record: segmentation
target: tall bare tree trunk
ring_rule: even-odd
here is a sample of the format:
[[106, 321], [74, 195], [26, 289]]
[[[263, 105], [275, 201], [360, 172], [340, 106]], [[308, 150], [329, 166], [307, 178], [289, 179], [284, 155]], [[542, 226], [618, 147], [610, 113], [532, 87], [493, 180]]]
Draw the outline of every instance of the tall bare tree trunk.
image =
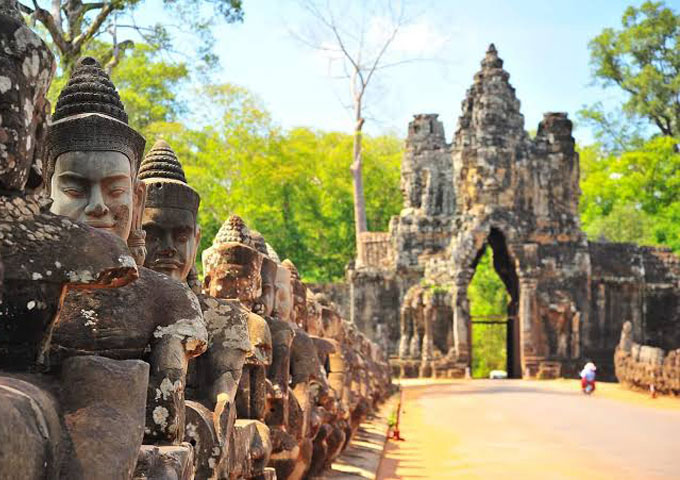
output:
[[350, 168], [353, 179], [353, 193], [355, 220], [356, 248], [357, 252], [356, 262], [356, 266], [362, 266], [365, 260], [364, 251], [364, 247], [361, 238], [361, 234], [367, 231], [366, 211], [362, 173], [362, 131], [364, 120], [361, 115], [361, 104], [360, 100], [355, 103], [355, 109], [356, 121], [354, 130], [353, 147], [353, 162]]

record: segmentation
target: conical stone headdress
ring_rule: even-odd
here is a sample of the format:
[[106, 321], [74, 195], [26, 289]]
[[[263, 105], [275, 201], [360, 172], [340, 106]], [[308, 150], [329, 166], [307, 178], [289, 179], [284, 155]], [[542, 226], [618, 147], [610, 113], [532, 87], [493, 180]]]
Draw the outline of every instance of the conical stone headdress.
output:
[[146, 200], [145, 207], [156, 208], [177, 208], [191, 211], [196, 216], [200, 202], [200, 196], [192, 187], [187, 184], [183, 169], [174, 151], [165, 140], [160, 139], [153, 146], [144, 158], [141, 164], [138, 178], [147, 185]]
[[252, 240], [249, 229], [241, 217], [237, 215], [231, 215], [223, 224], [214, 239], [213, 244], [240, 243], [252, 247]]
[[145, 145], [145, 139], [127, 124], [128, 118], [116, 88], [98, 62], [93, 57], [84, 57], [78, 61], [66, 87], [61, 91], [51, 123], [48, 128], [46, 147], [46, 159], [45, 178], [48, 189], [58, 156], [69, 151], [115, 151], [126, 155], [130, 162], [133, 177], [136, 175]]

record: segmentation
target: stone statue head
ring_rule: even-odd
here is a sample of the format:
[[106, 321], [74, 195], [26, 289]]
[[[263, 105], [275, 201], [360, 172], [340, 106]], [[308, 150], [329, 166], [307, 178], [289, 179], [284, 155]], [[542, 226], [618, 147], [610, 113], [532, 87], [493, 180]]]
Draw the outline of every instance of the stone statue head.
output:
[[262, 268], [261, 266], [262, 286], [262, 293], [259, 302], [262, 306], [263, 311], [262, 313], [267, 316], [272, 315], [274, 308], [276, 293], [276, 279], [278, 268], [277, 263], [268, 257], [263, 257]]
[[275, 286], [277, 267], [277, 262], [269, 257], [270, 250], [267, 245], [263, 236], [260, 232], [254, 230], [250, 230], [250, 234], [251, 246], [257, 250], [261, 254], [263, 258], [261, 270], [262, 286], [262, 292], [257, 304], [257, 313], [267, 316], [271, 316], [274, 308], [275, 294]]
[[324, 337], [331, 338], [341, 343], [345, 340], [346, 330], [344, 326], [343, 321], [339, 314], [332, 308], [323, 305], [321, 313], [324, 333]]
[[158, 140], [144, 158], [140, 167], [139, 179], [146, 184], [146, 198], [142, 221], [142, 225], [146, 235], [146, 245], [147, 253], [144, 266], [165, 274], [178, 281], [185, 281], [194, 264], [200, 237], [200, 231], [197, 225], [197, 216], [200, 198], [197, 192], [187, 184], [183, 169], [170, 145], [163, 140]]
[[54, 58], [42, 40], [25, 25], [15, 2], [6, 2], [0, 10], [0, 112], [0, 192], [22, 192], [27, 185], [32, 186], [39, 186], [42, 166], [41, 147], [43, 143], [47, 118], [49, 111], [49, 104], [45, 96], [54, 72], [55, 66]]
[[322, 313], [322, 306], [315, 298], [315, 296], [308, 288], [306, 293], [307, 313], [306, 331], [311, 335], [318, 336], [323, 336], [323, 325], [321, 317]]
[[294, 322], [294, 304], [292, 284], [292, 278], [290, 270], [283, 265], [279, 264], [277, 268], [275, 286], [275, 293], [274, 310], [273, 315], [277, 318], [284, 321]]
[[212, 246], [203, 252], [203, 264], [205, 276], [204, 283], [204, 289], [212, 296], [219, 298], [228, 298], [239, 299], [246, 307], [251, 308], [254, 302], [261, 297], [261, 272], [263, 257], [260, 253], [249, 245], [252, 243], [248, 228], [240, 217], [232, 215], [225, 222], [214, 239]]
[[291, 260], [287, 259], [282, 262], [282, 266], [289, 270], [291, 274], [291, 281], [293, 296], [293, 312], [292, 319], [298, 326], [304, 330], [307, 330], [307, 309], [306, 294], [307, 288], [301, 280], [297, 269]]
[[633, 325], [631, 321], [628, 320], [623, 323], [619, 344], [619, 349], [628, 352], [632, 352], [633, 340]]
[[146, 186], [136, 177], [145, 143], [144, 138], [127, 124], [127, 115], [115, 87], [104, 70], [94, 58], [86, 57], [79, 60], [66, 87], [61, 91], [51, 123], [47, 133], [46, 152], [45, 183], [54, 202], [51, 208], [52, 212], [112, 233], [128, 241], [131, 231], [141, 230], [141, 219]]

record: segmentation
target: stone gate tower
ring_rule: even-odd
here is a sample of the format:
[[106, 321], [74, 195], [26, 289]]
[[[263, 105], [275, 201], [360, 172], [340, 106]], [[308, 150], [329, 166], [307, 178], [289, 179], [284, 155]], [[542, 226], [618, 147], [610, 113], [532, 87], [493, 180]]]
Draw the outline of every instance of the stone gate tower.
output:
[[[467, 290], [478, 262], [487, 247], [492, 249], [494, 266], [508, 293], [508, 374], [554, 377], [572, 371], [587, 357], [598, 361], [607, 375], [622, 323], [630, 319], [640, 340], [656, 338], [671, 345], [680, 345], [680, 270], [677, 258], [666, 249], [589, 242], [578, 224], [579, 161], [572, 135], [572, 124], [565, 113], [546, 113], [533, 139], [526, 133], [520, 104], [494, 45], [490, 45], [463, 103], [452, 144], [446, 144], [443, 126], [436, 115], [416, 115], [409, 126], [402, 172], [403, 211], [390, 222], [389, 233], [371, 232], [364, 235], [367, 255], [360, 267], [349, 272], [352, 318], [366, 333], [386, 332], [394, 354], [399, 353], [402, 364], [420, 361], [420, 372], [448, 375], [460, 374], [471, 361], [471, 322]], [[665, 311], [662, 318], [649, 318], [651, 312]]]

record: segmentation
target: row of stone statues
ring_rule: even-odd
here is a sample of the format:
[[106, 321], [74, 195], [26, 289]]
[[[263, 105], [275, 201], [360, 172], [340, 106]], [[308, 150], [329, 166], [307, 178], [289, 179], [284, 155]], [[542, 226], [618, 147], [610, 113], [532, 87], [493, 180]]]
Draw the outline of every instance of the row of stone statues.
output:
[[51, 120], [45, 95], [54, 71], [54, 60], [46, 46], [23, 22], [14, 2], [6, 3], [0, 13], [0, 479], [295, 479], [316, 477], [343, 451], [362, 420], [389, 391], [390, 373], [383, 351], [341, 317], [327, 299], [308, 290], [291, 260], [282, 261], [260, 233], [250, 230], [237, 215], [227, 219], [202, 258], [204, 279], [201, 283], [193, 267], [200, 238], [197, 216], [200, 196], [187, 182], [180, 162], [168, 143], [159, 139], [144, 157], [145, 139], [127, 124], [127, 116], [114, 85], [94, 58], [81, 58], [61, 93]]

